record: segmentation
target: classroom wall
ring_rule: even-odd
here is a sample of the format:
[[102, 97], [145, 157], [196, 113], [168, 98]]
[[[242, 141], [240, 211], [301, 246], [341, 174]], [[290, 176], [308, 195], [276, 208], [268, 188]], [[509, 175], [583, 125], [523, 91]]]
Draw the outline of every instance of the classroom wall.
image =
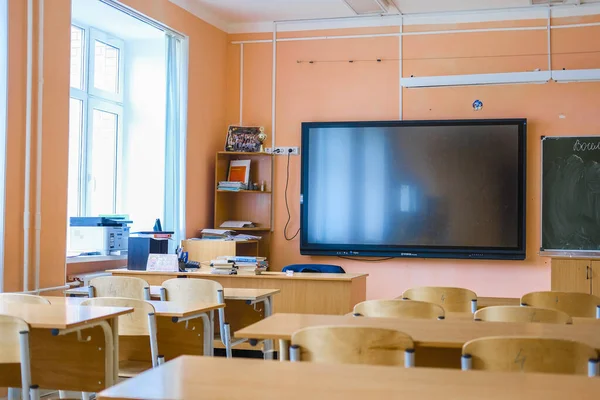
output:
[[[166, 0], [122, 0], [124, 4], [189, 36], [189, 54], [187, 164], [186, 226], [188, 235], [193, 236], [197, 230], [208, 225], [212, 219], [213, 162], [214, 154], [222, 145], [222, 134], [225, 130], [226, 34]], [[43, 104], [44, 109], [43, 126], [44, 133], [42, 203], [41, 276], [40, 281], [41, 287], [64, 285], [66, 233], [69, 87], [70, 26], [71, 0], [53, 0], [46, 3], [44, 49], [46, 56], [44, 60], [45, 82]], [[22, 0], [9, 0], [9, 21], [8, 111], [5, 224], [4, 289], [8, 291], [22, 290], [23, 230], [25, 127], [27, 2]], [[31, 210], [35, 210], [35, 198], [31, 197]], [[30, 275], [33, 280], [33, 255]], [[34, 95], [33, 116], [36, 115]], [[34, 94], [38, 91], [34, 84]], [[35, 172], [35, 162], [31, 168]]]
[[[483, 296], [518, 296], [529, 291], [550, 289], [550, 259], [539, 256], [540, 230], [540, 136], [545, 135], [587, 135], [600, 133], [600, 121], [597, 117], [597, 105], [600, 101], [600, 82], [559, 84], [552, 82], [547, 84], [414, 89], [404, 89], [402, 106], [404, 119], [509, 118], [528, 117], [527, 260], [518, 261], [430, 260], [399, 259], [375, 263], [349, 261], [336, 258], [300, 256], [298, 238], [288, 242], [283, 238], [283, 227], [288, 219], [284, 199], [286, 157], [275, 157], [275, 227], [272, 241], [271, 264], [275, 270], [292, 263], [333, 263], [342, 265], [348, 272], [368, 272], [367, 298], [397, 297], [406, 288], [422, 285], [467, 286]], [[399, 118], [399, 40], [396, 36], [375, 38], [279, 42], [277, 46], [276, 146], [300, 146], [300, 122], [307, 121], [363, 120], [391, 120]], [[543, 70], [548, 66], [546, 30], [406, 36], [403, 40], [403, 76], [420, 76]], [[244, 44], [244, 79], [243, 124], [262, 125], [271, 134], [271, 100], [272, 44]], [[553, 68], [600, 68], [600, 27], [552, 30]], [[239, 124], [240, 49], [238, 45], [228, 44], [227, 123]], [[292, 236], [299, 227], [300, 156], [291, 158], [288, 196], [292, 219], [287, 234]], [[419, 31], [521, 26], [546, 26], [546, 20], [529, 20], [447, 25], [405, 26], [405, 31]], [[278, 37], [290, 37], [398, 32], [397, 26], [323, 31], [281, 32]], [[578, 23], [600, 21], [600, 16], [554, 19], [553, 24]], [[229, 40], [271, 39], [271, 34], [229, 35]], [[478, 112], [473, 111], [472, 102], [477, 99], [484, 101], [484, 108]]]

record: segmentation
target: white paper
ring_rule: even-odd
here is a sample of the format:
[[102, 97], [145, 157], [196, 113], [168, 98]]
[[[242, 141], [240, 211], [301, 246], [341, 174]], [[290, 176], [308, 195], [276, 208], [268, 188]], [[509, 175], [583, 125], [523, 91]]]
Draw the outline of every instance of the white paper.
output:
[[179, 272], [179, 265], [178, 258], [176, 254], [149, 254], [146, 269], [148, 271]]
[[254, 224], [250, 221], [224, 221], [220, 226], [220, 227], [225, 228], [242, 228], [246, 226], [246, 225], [250, 225]]
[[200, 232], [204, 234], [209, 234], [218, 235], [227, 236], [234, 233], [235, 232], [231, 230], [211, 229], [204, 229]]

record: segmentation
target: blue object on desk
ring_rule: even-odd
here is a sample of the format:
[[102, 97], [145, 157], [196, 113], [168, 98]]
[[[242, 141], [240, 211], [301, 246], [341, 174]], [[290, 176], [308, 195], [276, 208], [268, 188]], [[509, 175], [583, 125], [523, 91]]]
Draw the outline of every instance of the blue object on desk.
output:
[[294, 265], [289, 265], [283, 268], [282, 272], [292, 271], [295, 272], [326, 273], [345, 273], [344, 269], [341, 266], [324, 264], [292, 264]]

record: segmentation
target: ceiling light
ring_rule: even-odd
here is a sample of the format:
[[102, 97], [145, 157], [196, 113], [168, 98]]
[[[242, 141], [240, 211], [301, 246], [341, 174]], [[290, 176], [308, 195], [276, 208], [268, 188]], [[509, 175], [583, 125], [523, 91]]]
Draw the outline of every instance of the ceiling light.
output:
[[388, 0], [342, 0], [358, 15], [379, 15], [387, 13], [389, 9], [390, 5]]

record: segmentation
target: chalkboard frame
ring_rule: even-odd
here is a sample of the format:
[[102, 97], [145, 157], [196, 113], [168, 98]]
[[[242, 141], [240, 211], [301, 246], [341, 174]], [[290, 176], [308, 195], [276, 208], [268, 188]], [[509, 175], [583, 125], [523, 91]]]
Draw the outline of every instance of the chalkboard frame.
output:
[[565, 136], [567, 135], [554, 136], [542, 135], [540, 139], [540, 220], [540, 243], [539, 252], [540, 256], [555, 257], [573, 257], [596, 258], [600, 258], [600, 250], [570, 249], [545, 249], [543, 245], [544, 239], [544, 186], [544, 141], [550, 139], [554, 140], [563, 139], [568, 139], [573, 140], [589, 138], [600, 139], [600, 135], [587, 135]]

